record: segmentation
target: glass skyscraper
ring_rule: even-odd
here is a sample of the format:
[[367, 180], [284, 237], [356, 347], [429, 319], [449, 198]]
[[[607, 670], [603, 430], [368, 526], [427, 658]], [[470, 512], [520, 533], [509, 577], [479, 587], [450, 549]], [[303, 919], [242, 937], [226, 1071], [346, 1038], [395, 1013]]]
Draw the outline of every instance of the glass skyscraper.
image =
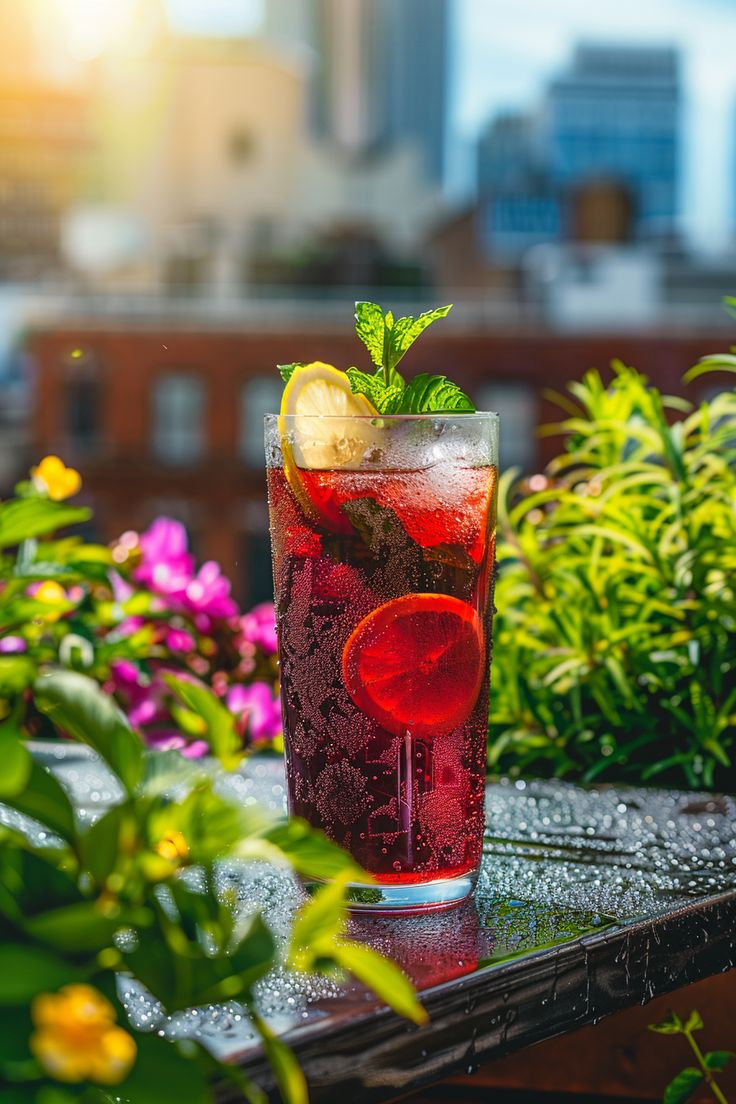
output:
[[657, 236], [673, 232], [679, 209], [679, 144], [680, 92], [678, 54], [672, 48], [633, 46], [579, 45], [569, 69], [552, 83], [545, 99], [545, 126], [551, 181], [565, 187], [605, 179], [626, 185], [632, 196], [636, 230], [639, 237]]

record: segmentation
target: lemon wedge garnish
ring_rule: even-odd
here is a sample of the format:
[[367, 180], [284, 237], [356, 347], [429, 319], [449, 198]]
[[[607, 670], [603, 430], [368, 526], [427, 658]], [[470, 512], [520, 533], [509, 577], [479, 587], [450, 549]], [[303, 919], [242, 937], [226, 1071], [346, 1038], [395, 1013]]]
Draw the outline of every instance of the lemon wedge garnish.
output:
[[[328, 364], [318, 361], [296, 367], [282, 395], [279, 426], [285, 465], [295, 464], [299, 468], [317, 470], [358, 467], [365, 454], [375, 441], [375, 429], [369, 419], [378, 417], [378, 412], [365, 396], [353, 394], [347, 375]], [[366, 421], [355, 420], [362, 416]]]

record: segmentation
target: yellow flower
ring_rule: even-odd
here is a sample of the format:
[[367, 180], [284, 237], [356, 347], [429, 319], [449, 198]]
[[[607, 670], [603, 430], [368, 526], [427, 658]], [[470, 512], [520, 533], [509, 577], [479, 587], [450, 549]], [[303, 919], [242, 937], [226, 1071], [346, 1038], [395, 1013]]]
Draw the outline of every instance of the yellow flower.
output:
[[40, 1064], [48, 1074], [60, 1081], [73, 1082], [89, 1081], [108, 1085], [117, 1084], [125, 1078], [134, 1063], [137, 1050], [133, 1037], [115, 1023], [115, 1008], [99, 991], [86, 984], [70, 984], [61, 988], [58, 993], [43, 993], [34, 998], [31, 1008], [32, 1019], [36, 1029], [30, 1039], [30, 1047]]
[[47, 613], [39, 614], [38, 622], [54, 623], [62, 617], [65, 609], [53, 607], [60, 607], [62, 603], [68, 609], [66, 593], [63, 588], [53, 580], [46, 580], [37, 587], [32, 593], [33, 600], [51, 607]]
[[38, 490], [45, 491], [52, 500], [59, 501], [75, 495], [81, 489], [81, 475], [74, 469], [66, 466], [58, 456], [50, 455], [41, 460], [38, 466], [31, 469], [31, 477]]
[[66, 594], [64, 589], [59, 584], [52, 580], [46, 580], [39, 585], [33, 593], [33, 597], [36, 601], [53, 605], [62, 602], [66, 602]]
[[175, 861], [178, 859], [186, 859], [189, 852], [188, 846], [184, 836], [179, 830], [172, 830], [165, 833], [164, 835], [155, 846], [154, 850], [162, 857], [170, 861]]

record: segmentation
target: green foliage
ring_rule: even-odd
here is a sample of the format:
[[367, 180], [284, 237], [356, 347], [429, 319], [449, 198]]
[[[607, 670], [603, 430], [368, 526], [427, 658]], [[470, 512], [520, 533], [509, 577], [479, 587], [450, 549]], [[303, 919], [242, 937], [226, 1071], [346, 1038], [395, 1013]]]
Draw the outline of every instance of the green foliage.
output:
[[[342, 938], [345, 920], [344, 893], [349, 877], [368, 878], [348, 855], [300, 821], [284, 823], [257, 809], [226, 800], [214, 791], [212, 779], [187, 760], [148, 752], [124, 716], [91, 678], [70, 671], [42, 674], [37, 700], [69, 733], [93, 747], [116, 776], [125, 797], [91, 825], [78, 822], [65, 791], [54, 776], [32, 759], [16, 732], [4, 736], [25, 772], [25, 783], [4, 784], [3, 803], [41, 822], [53, 836], [48, 846], [37, 846], [22, 834], [4, 829], [0, 835], [0, 1039], [0, 1079], [29, 1104], [99, 1104], [110, 1098], [91, 1074], [62, 1087], [55, 1078], [56, 1068], [44, 1063], [36, 1001], [43, 994], [63, 995], [69, 983], [87, 986], [86, 993], [111, 1003], [117, 1019], [113, 1029], [135, 1039], [135, 1060], [113, 1092], [131, 1104], [211, 1101], [211, 1074], [234, 1080], [247, 1100], [263, 1100], [263, 1094], [237, 1071], [222, 1065], [202, 1047], [137, 1031], [128, 1022], [116, 993], [115, 975], [122, 971], [134, 975], [168, 1012], [229, 1000], [239, 1000], [249, 1007], [286, 1104], [305, 1104], [306, 1084], [294, 1056], [258, 1015], [252, 987], [285, 958], [260, 913], [239, 922], [229, 898], [216, 891], [215, 868], [221, 858], [262, 857], [313, 877], [336, 878], [299, 914], [294, 927], [302, 969], [351, 972], [402, 1014], [419, 1021], [423, 1013], [406, 978], [382, 958]], [[207, 701], [202, 707], [208, 725], [220, 724], [222, 719]], [[199, 708], [187, 683], [175, 687], [192, 707]], [[61, 1049], [72, 1047], [60, 1024], [43, 1030], [58, 1031]], [[197, 871], [195, 882], [180, 876], [189, 868]], [[150, 758], [162, 767], [149, 770]], [[174, 781], [177, 798], [169, 796]]]
[[291, 935], [290, 962], [297, 969], [333, 973], [335, 964], [350, 973], [372, 990], [399, 1014], [421, 1024], [428, 1022], [426, 1012], [417, 999], [411, 983], [397, 966], [367, 946], [345, 938], [346, 914], [344, 903], [345, 875], [318, 890], [297, 916]]
[[689, 1099], [696, 1088], [702, 1084], [703, 1080], [702, 1072], [694, 1067], [686, 1067], [668, 1084], [663, 1097], [663, 1104], [682, 1104]]
[[[8, 767], [0, 784], [0, 794], [26, 769], [11, 733], [33, 738], [56, 737], [74, 732], [78, 675], [88, 675], [115, 695], [115, 702], [135, 719], [136, 729], [156, 746], [162, 738], [175, 746], [194, 745], [201, 755], [211, 747], [224, 765], [235, 766], [254, 739], [244, 701], [233, 711], [224, 706], [230, 692], [253, 682], [269, 686], [274, 707], [258, 735], [260, 746], [280, 744], [275, 642], [262, 635], [266, 606], [244, 617], [228, 594], [229, 582], [215, 578], [215, 607], [200, 608], [185, 600], [181, 590], [189, 579], [202, 602], [202, 586], [181, 525], [160, 517], [144, 535], [127, 532], [110, 548], [86, 542], [79, 536], [59, 536], [58, 529], [87, 519], [90, 512], [51, 498], [51, 493], [75, 493], [74, 488], [48, 487], [39, 476], [40, 468], [60, 470], [78, 488], [79, 474], [63, 467], [57, 458], [47, 457], [29, 479], [16, 486], [16, 496], [0, 503], [0, 743]], [[94, 729], [98, 745], [103, 738], [123, 758], [131, 748], [116, 724], [117, 713], [110, 699], [99, 698], [100, 718]], [[154, 573], [169, 577], [173, 557], [179, 576], [179, 590], [173, 595], [155, 585]], [[45, 672], [53, 673], [54, 702], [45, 693]], [[137, 784], [120, 761], [116, 765], [130, 789]], [[198, 701], [197, 711], [182, 703], [182, 693]], [[187, 690], [175, 690], [186, 679]]]
[[422, 413], [426, 411], [455, 411], [459, 413], [471, 413], [475, 411], [474, 404], [460, 388], [444, 376], [431, 376], [427, 374], [419, 374], [411, 379], [403, 393], [400, 409], [401, 413]]
[[33, 495], [6, 503], [0, 513], [0, 548], [12, 547], [20, 542], [44, 536], [66, 526], [83, 522], [89, 519], [91, 513], [88, 508], [70, 506], [38, 495]]
[[705, 1083], [718, 1104], [728, 1104], [713, 1074], [726, 1068], [736, 1055], [731, 1051], [714, 1051], [703, 1053], [693, 1036], [693, 1032], [704, 1029], [704, 1024], [699, 1012], [693, 1009], [685, 1022], [672, 1010], [664, 1021], [649, 1025], [649, 1030], [659, 1034], [684, 1036], [698, 1064], [698, 1067], [686, 1067], [666, 1087], [663, 1098], [663, 1104], [684, 1104], [701, 1084]]
[[518, 486], [509, 472], [500, 481], [497, 605], [489, 752], [490, 769], [572, 777], [588, 781], [607, 779], [733, 789], [736, 728], [736, 509], [736, 394], [727, 391], [693, 409], [684, 400], [663, 398], [637, 371], [616, 362], [610, 387], [595, 370], [569, 388], [574, 400], [558, 396], [569, 416], [551, 431], [563, 433], [567, 449], [550, 464], [546, 473]]
[[366, 373], [352, 367], [346, 370], [353, 393], [364, 395], [372, 404], [380, 414], [393, 413], [401, 403], [405, 385], [402, 377], [396, 372], [393, 382], [387, 386], [380, 370], [375, 374]]
[[77, 672], [56, 670], [42, 673], [35, 682], [35, 699], [37, 708], [53, 719], [58, 727], [76, 739], [92, 746], [120, 779], [129, 794], [134, 792], [143, 775], [144, 749], [139, 737], [134, 733], [124, 715], [109, 695], [105, 694], [94, 680]]
[[194, 716], [204, 722], [202, 733], [207, 739], [210, 749], [226, 770], [233, 769], [242, 759], [241, 741], [237, 731], [234, 716], [210, 689], [191, 680], [186, 681], [166, 674], [163, 679], [176, 696]]
[[443, 376], [420, 375], [407, 384], [397, 370], [397, 366], [412, 345], [428, 326], [449, 313], [451, 305], [425, 312], [416, 317], [408, 316], [395, 319], [391, 311], [384, 312], [378, 304], [369, 302], [356, 302], [356, 333], [367, 349], [376, 370], [372, 375], [353, 368], [348, 370], [352, 391], [365, 395], [381, 414], [406, 414], [452, 412], [472, 412], [476, 409], [468, 396]]

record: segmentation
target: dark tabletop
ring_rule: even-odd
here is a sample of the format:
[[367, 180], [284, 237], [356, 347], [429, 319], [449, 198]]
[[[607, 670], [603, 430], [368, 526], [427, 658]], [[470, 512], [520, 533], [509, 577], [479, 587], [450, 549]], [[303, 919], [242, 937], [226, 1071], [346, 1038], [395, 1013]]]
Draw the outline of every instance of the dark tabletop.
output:
[[[736, 803], [731, 798], [657, 790], [606, 788], [585, 790], [563, 782], [496, 782], [487, 787], [487, 840], [475, 899], [446, 912], [401, 918], [360, 915], [351, 920], [351, 935], [392, 956], [415, 981], [431, 1019], [422, 1029], [404, 1022], [356, 984], [340, 985], [279, 970], [258, 985], [261, 1011], [294, 1048], [307, 1075], [313, 1101], [384, 1101], [454, 1073], [473, 1071], [480, 1062], [577, 1027], [732, 966], [736, 955]], [[124, 999], [134, 1024], [200, 1040], [219, 1055], [238, 1061], [265, 1087], [273, 1085], [244, 1011], [235, 1003], [195, 1010], [167, 1018], [156, 1003], [134, 983], [122, 981]], [[222, 885], [235, 886], [244, 912], [260, 909], [277, 936], [284, 936], [304, 893], [288, 873], [260, 864], [223, 864]], [[68, 745], [40, 753], [71, 789], [83, 817], [93, 817], [117, 797], [112, 780], [93, 758]], [[284, 773], [279, 760], [261, 757], [219, 781], [223, 793], [279, 811], [284, 805]], [[237, 1098], [234, 1088], [223, 1084], [218, 1091], [222, 1101]], [[0, 807], [0, 821], [16, 823], [15, 815]]]

